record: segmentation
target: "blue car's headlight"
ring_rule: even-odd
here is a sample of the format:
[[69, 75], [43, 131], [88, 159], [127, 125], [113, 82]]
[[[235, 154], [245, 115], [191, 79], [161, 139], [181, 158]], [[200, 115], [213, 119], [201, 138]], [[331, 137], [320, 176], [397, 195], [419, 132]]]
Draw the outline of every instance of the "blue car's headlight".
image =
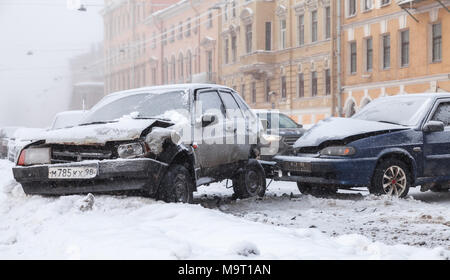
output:
[[328, 156], [350, 156], [356, 154], [356, 150], [354, 147], [346, 146], [332, 146], [324, 149], [320, 152], [321, 155]]

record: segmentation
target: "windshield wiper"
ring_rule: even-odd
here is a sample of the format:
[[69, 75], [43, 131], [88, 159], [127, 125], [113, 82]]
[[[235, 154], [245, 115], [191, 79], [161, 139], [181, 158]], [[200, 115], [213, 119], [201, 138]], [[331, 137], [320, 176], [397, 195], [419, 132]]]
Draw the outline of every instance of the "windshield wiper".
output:
[[133, 119], [140, 120], [158, 120], [169, 121], [169, 122], [172, 120], [168, 119], [159, 117], [140, 117], [140, 116]]
[[405, 126], [403, 125], [398, 123], [387, 121], [379, 121], [377, 122], [383, 123], [396, 125]]
[[96, 125], [103, 124], [114, 123], [118, 121], [97, 121], [99, 122], [94, 122], [81, 124], [78, 126], [83, 126]]

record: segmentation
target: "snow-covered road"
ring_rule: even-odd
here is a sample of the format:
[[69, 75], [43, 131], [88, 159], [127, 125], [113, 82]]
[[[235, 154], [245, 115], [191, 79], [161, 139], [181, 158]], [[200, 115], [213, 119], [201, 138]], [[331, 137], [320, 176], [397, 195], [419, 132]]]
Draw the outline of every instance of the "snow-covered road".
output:
[[10, 162], [0, 161], [0, 259], [446, 259], [450, 258], [450, 194], [414, 193], [406, 200], [370, 197], [366, 192], [356, 193], [343, 193], [334, 198], [323, 199], [300, 195], [294, 184], [280, 183], [272, 184], [266, 198], [235, 201], [230, 200], [231, 190], [225, 189], [224, 183], [200, 189], [196, 196], [196, 205], [167, 204], [148, 199], [134, 197], [96, 196], [92, 208], [84, 196], [49, 198], [26, 196], [19, 185], [12, 178]]

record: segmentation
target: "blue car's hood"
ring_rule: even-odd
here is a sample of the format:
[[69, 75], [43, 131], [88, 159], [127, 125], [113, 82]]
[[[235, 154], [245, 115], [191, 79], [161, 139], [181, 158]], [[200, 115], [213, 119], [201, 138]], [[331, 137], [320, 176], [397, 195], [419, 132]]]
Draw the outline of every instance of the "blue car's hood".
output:
[[408, 127], [397, 125], [378, 122], [368, 121], [346, 118], [329, 118], [319, 123], [309, 130], [295, 143], [294, 148], [311, 147], [316, 147], [327, 141], [334, 141], [343, 140], [349, 137], [354, 136], [375, 133], [387, 132], [408, 129]]

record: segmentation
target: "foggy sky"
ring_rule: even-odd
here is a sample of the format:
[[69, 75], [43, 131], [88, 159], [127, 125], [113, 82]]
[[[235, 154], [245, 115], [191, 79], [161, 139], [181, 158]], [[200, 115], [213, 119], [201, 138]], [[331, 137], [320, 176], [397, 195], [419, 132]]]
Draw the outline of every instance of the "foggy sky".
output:
[[[99, 12], [102, 7], [88, 7], [88, 12], [71, 11], [66, 8], [66, 0], [0, 0], [0, 127], [7, 126], [48, 127], [54, 115], [58, 112], [67, 110], [71, 93], [69, 65], [69, 58], [90, 50], [92, 44], [100, 43], [103, 38], [103, 21]], [[101, 5], [103, 0], [86, 0], [81, 3]], [[34, 55], [26, 55], [30, 50]]]

